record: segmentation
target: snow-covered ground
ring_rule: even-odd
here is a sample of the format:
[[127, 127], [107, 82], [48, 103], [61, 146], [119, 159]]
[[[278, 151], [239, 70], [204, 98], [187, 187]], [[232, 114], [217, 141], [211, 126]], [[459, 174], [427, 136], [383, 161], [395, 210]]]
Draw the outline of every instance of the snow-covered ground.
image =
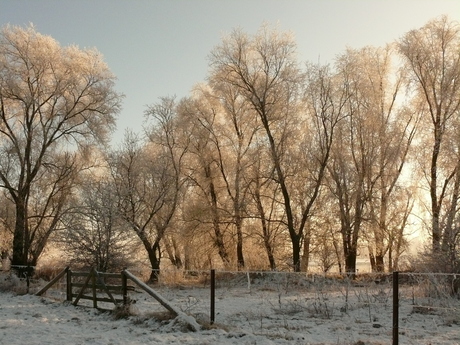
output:
[[[42, 298], [29, 294], [22, 295], [9, 292], [0, 292], [0, 344], [55, 345], [99, 344], [110, 345], [165, 344], [288, 344], [300, 345], [313, 344], [381, 345], [392, 343], [392, 292], [391, 283], [370, 281], [364, 282], [347, 282], [331, 279], [305, 278], [293, 280], [284, 275], [266, 275], [238, 276], [218, 280], [216, 294], [216, 312], [214, 325], [209, 324], [210, 296], [209, 283], [205, 281], [195, 284], [178, 283], [173, 286], [159, 285], [154, 289], [183, 312], [194, 317], [203, 326], [199, 332], [190, 331], [185, 323], [171, 318], [162, 306], [149, 295], [137, 289], [129, 295], [136, 303], [131, 306], [132, 315], [126, 318], [116, 319], [113, 313], [90, 308], [90, 303], [83, 301], [76, 307], [65, 301], [64, 290], [50, 290]], [[440, 285], [429, 283], [425, 279], [400, 287], [399, 336], [400, 344], [432, 344], [451, 345], [460, 344], [460, 299], [446, 295]], [[45, 282], [38, 282], [31, 290], [36, 289]]]

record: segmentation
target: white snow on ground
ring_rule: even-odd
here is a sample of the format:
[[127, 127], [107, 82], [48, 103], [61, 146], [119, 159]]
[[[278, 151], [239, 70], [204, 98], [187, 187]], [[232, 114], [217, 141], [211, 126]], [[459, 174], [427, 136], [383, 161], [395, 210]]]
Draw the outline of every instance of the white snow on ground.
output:
[[[392, 295], [391, 284], [362, 283], [338, 284], [327, 281], [302, 284], [272, 279], [251, 279], [249, 284], [243, 277], [218, 284], [216, 292], [216, 318], [214, 326], [209, 324], [209, 284], [165, 286], [154, 287], [165, 298], [190, 317], [194, 317], [202, 326], [202, 331], [191, 332], [183, 321], [166, 317], [165, 309], [150, 296], [138, 289], [129, 296], [137, 302], [131, 306], [132, 316], [116, 320], [114, 314], [91, 308], [91, 302], [84, 301], [76, 307], [65, 301], [65, 290], [51, 290], [42, 297], [29, 294], [17, 295], [10, 292], [0, 292], [0, 344], [55, 345], [101, 344], [106, 345], [167, 344], [269, 344], [287, 344], [302, 345], [311, 344], [376, 345], [391, 344], [392, 334]], [[402, 286], [400, 290], [400, 344], [449, 345], [460, 344], [460, 301], [456, 298], [447, 297], [438, 291], [435, 299], [420, 290], [428, 288], [421, 282], [416, 285]]]

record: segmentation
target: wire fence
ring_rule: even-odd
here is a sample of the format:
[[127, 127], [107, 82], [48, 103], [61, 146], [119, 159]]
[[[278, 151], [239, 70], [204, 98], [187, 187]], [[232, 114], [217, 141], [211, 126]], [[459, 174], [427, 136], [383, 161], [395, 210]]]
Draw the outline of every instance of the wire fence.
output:
[[[224, 329], [231, 336], [238, 337], [247, 334], [255, 334], [274, 341], [281, 339], [294, 344], [390, 344], [393, 338], [393, 344], [443, 344], [448, 345], [460, 344], [460, 275], [431, 273], [399, 273], [397, 283], [397, 314], [396, 343], [395, 338], [394, 274], [361, 274], [353, 277], [335, 274], [326, 275], [286, 272], [249, 272], [215, 271], [215, 282], [211, 278], [211, 271], [196, 271], [162, 270], [158, 275], [158, 282], [151, 286], [160, 294], [183, 312], [192, 316], [206, 328]], [[144, 322], [163, 309], [158, 303], [138, 289], [129, 292], [133, 313], [139, 322]], [[65, 299], [65, 278], [57, 284], [56, 291], [46, 292], [52, 297]]]
[[[217, 271], [215, 279], [215, 323], [233, 329], [260, 334], [269, 337], [285, 336], [300, 340], [304, 337], [321, 342], [326, 334], [338, 344], [357, 344], [365, 339], [365, 344], [389, 344], [394, 336], [394, 291], [392, 274], [365, 274], [352, 277], [344, 275], [323, 275], [287, 272], [233, 272]], [[398, 281], [397, 310], [398, 325], [395, 344], [460, 344], [460, 275], [428, 273], [424, 274], [412, 273], [400, 273]], [[211, 320], [210, 272], [198, 272], [162, 271], [159, 277], [159, 290], [186, 312], [199, 318]]]

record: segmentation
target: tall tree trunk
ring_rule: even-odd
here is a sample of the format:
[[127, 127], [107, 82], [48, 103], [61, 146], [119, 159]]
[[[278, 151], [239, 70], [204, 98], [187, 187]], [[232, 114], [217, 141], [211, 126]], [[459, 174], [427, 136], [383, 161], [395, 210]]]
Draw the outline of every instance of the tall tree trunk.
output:
[[453, 270], [456, 264], [455, 262], [456, 260], [455, 239], [457, 235], [456, 233], [457, 231], [455, 224], [455, 219], [458, 214], [458, 201], [460, 198], [460, 168], [457, 164], [455, 171], [455, 180], [453, 188], [452, 195], [450, 199], [450, 203], [449, 208], [447, 212], [447, 219], [442, 236], [442, 243], [441, 247], [443, 255], [446, 258], [448, 266], [448, 270]]
[[345, 270], [347, 275], [354, 277], [356, 273], [356, 266], [357, 252], [356, 248], [351, 248], [346, 252], [345, 257]]
[[276, 264], [274, 256], [274, 251], [271, 240], [269, 225], [266, 218], [264, 209], [261, 197], [260, 189], [261, 187], [259, 179], [259, 175], [255, 180], [255, 184], [254, 197], [256, 204], [257, 210], [260, 218], [261, 224], [262, 232], [264, 247], [268, 257], [270, 267], [271, 271], [276, 269]]
[[149, 247], [145, 246], [145, 247], [147, 251], [151, 267], [151, 271], [149, 279], [149, 282], [154, 283], [158, 282], [160, 271], [160, 264], [161, 258], [160, 247], [159, 242], [155, 242], [152, 247], [148, 246]]
[[439, 253], [441, 246], [441, 234], [440, 221], [441, 199], [438, 199], [437, 189], [438, 187], [438, 177], [437, 179], [438, 171], [438, 159], [440, 151], [442, 132], [440, 125], [438, 120], [434, 125], [434, 142], [431, 161], [430, 178], [430, 195], [431, 201], [432, 223], [432, 253]]
[[369, 260], [370, 262], [372, 272], [376, 272], [377, 271], [376, 264], [376, 260], [373, 249], [371, 245], [368, 245]]
[[236, 224], [237, 234], [237, 269], [240, 270], [244, 269], [245, 265], [244, 257], [243, 252], [243, 238], [241, 221], [237, 220]]
[[243, 252], [243, 219], [241, 215], [240, 205], [239, 198], [239, 191], [236, 194], [234, 205], [235, 217], [235, 221], [234, 219], [236, 229], [237, 239], [236, 247], [237, 261], [237, 269], [240, 270], [244, 269], [245, 265], [244, 257]]
[[[356, 274], [356, 264], [358, 248], [358, 234], [360, 226], [359, 224], [355, 224], [352, 226], [348, 226], [343, 223], [342, 228], [343, 245], [345, 264], [345, 273], [350, 276], [354, 278]], [[358, 220], [359, 218], [354, 217]]]
[[180, 256], [180, 252], [176, 242], [174, 238], [169, 238], [168, 236], [164, 236], [163, 241], [167, 253], [172, 265], [176, 267], [177, 269], [181, 269], [183, 265], [182, 260]]
[[[276, 263], [274, 255], [274, 250], [272, 245], [271, 242], [270, 234], [267, 222], [267, 220], [265, 219], [263, 211], [260, 214], [261, 218], [261, 222], [263, 237], [263, 241], [265, 249], [266, 252], [268, 257], [270, 268], [272, 270], [276, 270]], [[258, 208], [263, 207], [260, 205], [258, 205]]]
[[393, 259], [392, 266], [390, 269], [390, 271], [399, 270], [399, 260], [401, 252], [401, 248], [403, 239], [403, 235], [401, 231], [401, 234], [397, 237], [396, 242], [396, 244], [394, 250], [394, 256], [392, 252], [391, 255], [391, 256], [395, 257]]
[[[234, 218], [237, 236], [237, 246], [236, 250], [237, 258], [237, 269], [240, 270], [244, 269], [245, 265], [244, 257], [243, 252], [243, 222], [242, 211], [243, 205], [241, 198], [241, 151], [243, 138], [239, 133], [238, 138], [238, 150], [236, 166], [236, 171], [234, 183], [235, 187], [235, 194], [233, 198]], [[228, 195], [231, 195], [230, 191]]]
[[[384, 236], [387, 226], [387, 222], [388, 204], [387, 198], [384, 194], [381, 198], [381, 203], [379, 221], [376, 225], [374, 229], [375, 249], [376, 249], [375, 256], [375, 272], [384, 272], [385, 268], [384, 260], [385, 252]], [[386, 189], [385, 191], [382, 193], [386, 193]]]
[[300, 272], [301, 270], [301, 239], [299, 235], [295, 234], [296, 235], [291, 236], [292, 248], [293, 261], [294, 267], [294, 271], [296, 272]]
[[270, 127], [267, 114], [260, 110], [259, 114], [266, 132], [269, 143], [272, 160], [276, 173], [277, 178], [283, 197], [285, 214], [286, 216], [287, 228], [291, 239], [293, 266], [295, 272], [301, 272], [301, 248], [300, 241], [303, 235], [303, 230], [301, 227], [297, 232], [294, 225], [294, 219], [290, 196], [286, 182], [286, 177], [281, 166], [281, 159], [272, 133]]
[[375, 258], [375, 266], [376, 272], [384, 272], [385, 267], [384, 262], [384, 256], [381, 254], [377, 254]]
[[334, 247], [335, 255], [336, 255], [339, 272], [341, 275], [343, 272], [341, 251], [338, 243], [333, 236], [332, 238], [332, 242]]
[[397, 265], [394, 265], [393, 262], [393, 245], [391, 245], [389, 246], [388, 255], [388, 272], [393, 272], [393, 269], [395, 266], [397, 270]]
[[310, 231], [307, 231], [307, 232], [304, 237], [303, 244], [303, 252], [301, 270], [304, 272], [308, 272], [309, 265], [310, 249], [311, 238], [310, 237]]
[[28, 239], [27, 232], [27, 212], [25, 200], [21, 198], [17, 198], [16, 205], [16, 215], [15, 226], [13, 242], [12, 265], [24, 265], [24, 266], [28, 264], [28, 254], [27, 250], [28, 246], [27, 243]]
[[213, 181], [210, 184], [210, 192], [212, 207], [212, 220], [214, 232], [214, 242], [218, 250], [218, 253], [222, 260], [224, 266], [228, 267], [230, 264], [230, 260], [229, 255], [225, 246], [224, 237], [222, 231], [220, 227], [220, 218], [218, 210], [217, 197]]

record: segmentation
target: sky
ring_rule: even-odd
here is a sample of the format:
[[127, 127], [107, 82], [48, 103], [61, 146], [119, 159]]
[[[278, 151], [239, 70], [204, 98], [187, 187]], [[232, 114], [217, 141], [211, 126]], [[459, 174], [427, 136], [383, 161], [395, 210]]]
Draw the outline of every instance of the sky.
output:
[[223, 37], [237, 27], [250, 34], [255, 34], [263, 23], [275, 24], [280, 30], [293, 32], [297, 43], [300, 61], [332, 63], [337, 55], [343, 53], [346, 47], [359, 48], [367, 45], [382, 46], [399, 38], [409, 30], [419, 28], [429, 21], [442, 15], [448, 15], [451, 20], [460, 21], [460, 0], [224, 0], [17, 0], [0, 0], [0, 27], [7, 24], [25, 26], [32, 23], [38, 32], [51, 36], [64, 46], [76, 45], [82, 48], [97, 48], [102, 54], [110, 69], [117, 76], [116, 90], [125, 95], [112, 142], [115, 146], [121, 141], [127, 128], [141, 134], [146, 107], [159, 101], [159, 97], [172, 96], [179, 98], [187, 97], [195, 84], [205, 81], [208, 73], [209, 54], [213, 48], [221, 43]]

